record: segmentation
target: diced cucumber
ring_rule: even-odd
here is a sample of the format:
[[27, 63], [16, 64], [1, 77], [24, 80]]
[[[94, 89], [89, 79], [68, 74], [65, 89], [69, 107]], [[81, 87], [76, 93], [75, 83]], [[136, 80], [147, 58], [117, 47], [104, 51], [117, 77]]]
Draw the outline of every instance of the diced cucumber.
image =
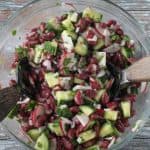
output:
[[121, 103], [121, 107], [123, 115], [125, 118], [131, 117], [131, 102], [129, 101], [122, 101]]
[[77, 41], [77, 42], [75, 46], [75, 52], [80, 55], [83, 56], [87, 55], [88, 53], [88, 49], [87, 44], [84, 38], [80, 36]]
[[58, 45], [56, 41], [52, 40], [54, 41], [46, 41], [44, 44], [44, 51], [48, 52], [52, 55], [56, 55], [57, 51], [57, 49]]
[[96, 136], [96, 132], [93, 130], [90, 130], [80, 133], [77, 139], [77, 142], [80, 144], [84, 143], [95, 138]]
[[85, 149], [86, 150], [100, 150], [100, 146], [98, 145], [94, 145], [92, 146], [91, 146]]
[[84, 82], [85, 81], [80, 79], [76, 77], [74, 79], [74, 83], [76, 84], [80, 84]]
[[110, 124], [112, 123], [106, 123], [101, 127], [100, 131], [99, 136], [100, 134], [100, 137], [104, 138], [105, 137], [113, 135], [114, 131], [114, 129], [112, 125]]
[[105, 119], [109, 120], [116, 121], [118, 117], [118, 111], [110, 110], [105, 110], [104, 117]]
[[72, 23], [70, 19], [68, 18], [62, 21], [62, 23], [63, 27], [67, 30], [72, 31], [74, 31], [75, 28]]
[[89, 106], [93, 107], [93, 106], [95, 102], [95, 101], [91, 99], [88, 97], [84, 97], [84, 104]]
[[57, 85], [58, 83], [59, 85], [59, 82], [58, 73], [53, 73], [49, 72], [51, 73], [46, 73], [45, 75], [45, 79], [49, 86], [51, 88]]
[[58, 105], [63, 104], [67, 102], [69, 102], [73, 100], [75, 93], [72, 91], [57, 91], [55, 96], [56, 96], [57, 103]]
[[44, 50], [44, 46], [42, 45], [36, 45], [35, 50], [34, 62], [37, 64], [39, 64], [41, 59], [42, 54]]
[[96, 123], [96, 121], [94, 119], [93, 121], [89, 121], [89, 122], [86, 126], [85, 130], [91, 129]]
[[63, 136], [63, 133], [60, 126], [59, 120], [55, 120], [53, 123], [49, 123], [48, 125], [48, 129], [53, 133], [54, 133], [58, 136]]
[[86, 114], [79, 112], [80, 113], [76, 115], [76, 117], [82, 125], [84, 127], [88, 124], [89, 120], [89, 118]]
[[49, 150], [50, 146], [50, 144], [47, 136], [44, 134], [44, 133], [40, 135], [40, 138], [39, 136], [37, 140], [34, 148], [36, 149], [34, 150]]
[[41, 134], [42, 130], [41, 132], [39, 129], [32, 129], [27, 132], [27, 133], [31, 138], [33, 141], [36, 141]]
[[77, 34], [74, 32], [68, 30], [64, 30], [61, 35], [64, 36], [69, 36], [74, 40], [78, 39], [77, 38]]
[[102, 67], [106, 67], [106, 52], [97, 52], [96, 51], [95, 56], [99, 62], [99, 66]]
[[122, 47], [121, 52], [124, 57], [127, 58], [133, 57], [133, 53], [132, 49], [124, 47]]
[[85, 8], [87, 9], [84, 9], [82, 17], [88, 17], [92, 19], [96, 22], [100, 22], [102, 20], [102, 16], [104, 16], [98, 12], [94, 10], [89, 7]]
[[75, 23], [76, 22], [77, 22], [78, 17], [78, 13], [76, 12], [70, 12], [68, 15], [68, 17], [71, 21]]
[[46, 27], [48, 27], [46, 28], [50, 31], [53, 30], [61, 32], [63, 29], [60, 23], [59, 23], [57, 18], [51, 18], [48, 22]]
[[100, 101], [103, 94], [104, 94], [105, 90], [106, 89], [102, 89], [98, 91], [95, 98], [96, 101]]
[[94, 50], [98, 50], [102, 48], [105, 44], [104, 40], [100, 38], [99, 38], [96, 45], [94, 46]]
[[79, 106], [80, 110], [85, 114], [88, 116], [90, 115], [95, 111], [94, 108], [91, 107], [87, 105], [83, 105]]

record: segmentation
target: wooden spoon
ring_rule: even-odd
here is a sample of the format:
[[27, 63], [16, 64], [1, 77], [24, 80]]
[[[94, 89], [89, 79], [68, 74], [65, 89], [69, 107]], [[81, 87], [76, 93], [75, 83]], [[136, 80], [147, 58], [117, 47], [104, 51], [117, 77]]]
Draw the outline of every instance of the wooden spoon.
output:
[[32, 76], [32, 72], [33, 68], [29, 63], [27, 58], [24, 58], [19, 62], [18, 67], [18, 84], [16, 86], [4, 88], [5, 89], [0, 90], [0, 121], [1, 121], [5, 118], [12, 108], [16, 105], [17, 101], [21, 100], [21, 96], [22, 97], [25, 95], [32, 99], [35, 99], [35, 93], [37, 93], [38, 87], [39, 82], [37, 76], [34, 80], [30, 81], [29, 79], [29, 75], [30, 77]]
[[[21, 91], [21, 95], [19, 91], [18, 91], [16, 87], [9, 87], [1, 90], [0, 93], [0, 121], [1, 121], [5, 118], [12, 108], [16, 105], [17, 101], [19, 101], [20, 97], [22, 94], [26, 94], [29, 97], [34, 97], [34, 94], [37, 88], [35, 85], [33, 87], [28, 81], [26, 85], [25, 81], [27, 80], [25, 76], [24, 77], [24, 72], [27, 73], [31, 73], [30, 67], [29, 64], [25, 67], [22, 66], [26, 63], [28, 63], [27, 60], [26, 59], [20, 63], [20, 67], [24, 68], [26, 69], [23, 69], [18, 72], [18, 76], [22, 75], [19, 79], [18, 77], [19, 82], [19, 86], [22, 92]], [[132, 65], [127, 69], [122, 72], [121, 83], [123, 84], [128, 81], [150, 81], [150, 55], [149, 57], [145, 57], [141, 59]], [[109, 70], [114, 69], [115, 71], [115, 73], [112, 75], [115, 76], [116, 70], [115, 67], [111, 66], [107, 66]], [[113, 85], [114, 86], [112, 89], [117, 87], [119, 83], [120, 86], [120, 82], [119, 81], [118, 83]], [[38, 80], [34, 81], [37, 83]], [[114, 95], [117, 93], [113, 93]], [[25, 89], [28, 88], [28, 90]], [[32, 96], [31, 94], [32, 92]], [[119, 92], [119, 89], [118, 90]]]

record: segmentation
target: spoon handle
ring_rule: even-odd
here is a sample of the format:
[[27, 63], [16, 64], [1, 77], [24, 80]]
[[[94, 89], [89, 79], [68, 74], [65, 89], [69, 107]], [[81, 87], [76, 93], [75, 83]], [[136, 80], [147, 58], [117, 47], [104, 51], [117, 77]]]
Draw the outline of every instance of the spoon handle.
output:
[[16, 103], [19, 99], [20, 97], [17, 89], [14, 85], [14, 87], [3, 88], [5, 89], [0, 90], [0, 121], [2, 121], [7, 115], [15, 105]]
[[130, 81], [150, 81], [150, 56], [146, 56], [148, 57], [145, 57], [136, 62], [132, 65], [126, 70], [127, 79]]

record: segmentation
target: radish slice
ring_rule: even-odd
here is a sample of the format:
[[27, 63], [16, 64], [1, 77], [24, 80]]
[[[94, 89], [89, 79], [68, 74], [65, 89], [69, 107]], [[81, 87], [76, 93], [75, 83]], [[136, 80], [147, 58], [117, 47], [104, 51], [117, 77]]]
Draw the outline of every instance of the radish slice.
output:
[[79, 115], [76, 115], [76, 116], [82, 125], [82, 126], [86, 126], [89, 121], [89, 117], [87, 115], [83, 114]]

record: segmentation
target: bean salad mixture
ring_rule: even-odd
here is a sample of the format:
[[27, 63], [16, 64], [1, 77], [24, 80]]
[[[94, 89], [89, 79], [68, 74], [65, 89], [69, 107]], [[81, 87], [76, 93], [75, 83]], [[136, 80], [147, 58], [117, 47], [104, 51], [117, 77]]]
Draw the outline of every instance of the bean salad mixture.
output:
[[[121, 133], [125, 132], [126, 128], [130, 126], [129, 120], [135, 113], [133, 106], [141, 83], [133, 82], [129, 83], [123, 87], [117, 88], [117, 84], [119, 81], [119, 72], [129, 66], [137, 60], [134, 58], [135, 48], [134, 41], [125, 33], [117, 21], [113, 20], [103, 21], [103, 15], [89, 7], [80, 12], [71, 11], [61, 16], [53, 17], [47, 22], [42, 22], [39, 26], [32, 29], [26, 36], [24, 43], [16, 48], [15, 59], [12, 64], [12, 68], [18, 70], [18, 64], [22, 61], [30, 66], [30, 74], [25, 74], [26, 78], [28, 78], [29, 82], [27, 91], [32, 95], [34, 92], [34, 96], [29, 97], [26, 95], [22, 95], [22, 101], [18, 102], [14, 109], [10, 112], [9, 117], [16, 117], [21, 126], [22, 132], [24, 132], [36, 150], [98, 150], [109, 149], [117, 140]], [[36, 91], [31, 89], [30, 86], [35, 87]], [[116, 70], [112, 70], [115, 66]]]

